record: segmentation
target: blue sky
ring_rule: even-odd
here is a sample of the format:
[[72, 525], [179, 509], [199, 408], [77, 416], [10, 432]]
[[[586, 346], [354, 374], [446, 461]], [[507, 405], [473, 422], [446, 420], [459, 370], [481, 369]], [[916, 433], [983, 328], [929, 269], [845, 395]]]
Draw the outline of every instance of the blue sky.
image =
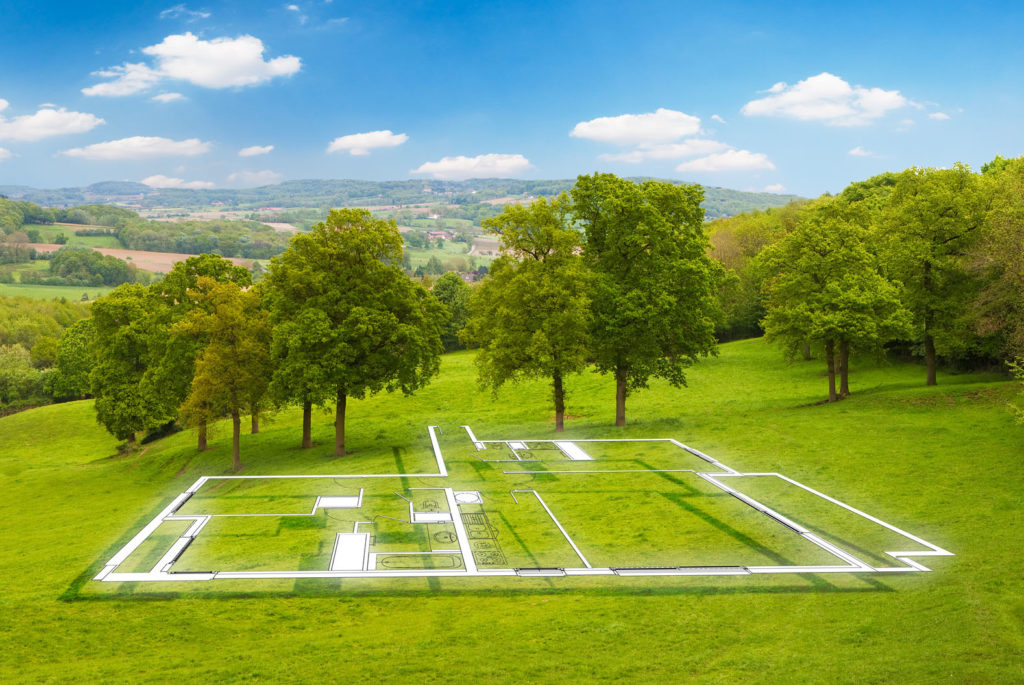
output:
[[286, 0], [282, 2], [0, 2], [0, 183], [55, 187], [109, 180], [141, 180], [158, 186], [231, 187], [302, 178], [438, 179], [490, 176], [564, 178], [595, 171], [674, 178], [727, 187], [816, 195], [883, 171], [966, 162], [976, 167], [996, 155], [1024, 155], [1024, 50], [1021, 46], [1024, 6], [1018, 3], [896, 3], [476, 2], [352, 2], [348, 0]]

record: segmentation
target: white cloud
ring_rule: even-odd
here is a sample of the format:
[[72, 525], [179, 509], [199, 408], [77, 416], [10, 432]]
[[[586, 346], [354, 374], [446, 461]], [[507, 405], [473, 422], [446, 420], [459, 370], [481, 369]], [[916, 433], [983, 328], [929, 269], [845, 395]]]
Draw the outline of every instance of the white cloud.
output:
[[158, 14], [161, 19], [176, 18], [185, 18], [191, 21], [198, 19], [203, 19], [208, 18], [212, 15], [209, 11], [201, 10], [189, 10], [184, 4], [180, 4], [162, 11]]
[[300, 12], [300, 8], [296, 5], [294, 4], [290, 4], [286, 6], [286, 9], [291, 11]]
[[0, 111], [2, 111], [8, 108], [9, 107], [9, 103], [7, 100], [0, 98]]
[[496, 154], [492, 153], [469, 157], [464, 156], [444, 157], [436, 162], [427, 162], [410, 172], [416, 174], [431, 174], [435, 179], [452, 180], [462, 180], [472, 178], [504, 178], [513, 177], [526, 171], [532, 167], [528, 159], [520, 154]]
[[343, 152], [347, 151], [352, 155], [368, 155], [372, 149], [382, 147], [393, 147], [403, 144], [409, 139], [405, 133], [395, 134], [389, 130], [381, 130], [343, 136], [336, 138], [329, 144], [326, 150], [327, 153]]
[[942, 112], [936, 112], [928, 114], [928, 118], [935, 120], [946, 120], [950, 119], [950, 116]]
[[852, 86], [841, 78], [826, 71], [790, 86], [783, 82], [777, 83], [768, 91], [771, 95], [748, 102], [741, 110], [746, 116], [777, 116], [806, 121], [820, 121], [833, 126], [856, 126], [868, 124], [892, 111], [914, 104], [897, 90], [888, 91], [878, 88], [865, 88], [861, 86]]
[[239, 150], [238, 155], [242, 157], [249, 157], [263, 155], [270, 153], [274, 149], [273, 145], [260, 146], [250, 146]]
[[[10, 118], [0, 117], [0, 140], [36, 141], [54, 136], [87, 132], [99, 125], [106, 123], [103, 119], [89, 113], [69, 111], [64, 108], [57, 109], [45, 107], [30, 115], [24, 115]], [[0, 100], [0, 111], [6, 109], [9, 103], [5, 100]]]
[[154, 58], [154, 64], [128, 63], [97, 72], [96, 75], [114, 79], [81, 90], [85, 95], [118, 96], [130, 95], [148, 89], [166, 79], [179, 80], [203, 87], [215, 89], [259, 85], [279, 76], [291, 76], [301, 69], [301, 58], [289, 55], [266, 60], [262, 57], [265, 50], [262, 40], [250, 35], [244, 35], [234, 39], [225, 37], [208, 40], [202, 40], [190, 32], [167, 36], [158, 44], [142, 48], [143, 53]]
[[145, 178], [140, 182], [154, 188], [171, 188], [194, 189], [207, 189], [215, 187], [214, 183], [207, 181], [185, 181], [179, 178], [169, 177], [162, 175], [156, 175]]
[[88, 96], [104, 96], [115, 97], [131, 95], [151, 88], [161, 80], [161, 74], [144, 63], [124, 63], [126, 64], [95, 72], [92, 75], [115, 79], [82, 89], [82, 93]]
[[607, 154], [600, 154], [599, 158], [606, 161], [618, 161], [632, 163], [637, 163], [651, 159], [659, 160], [668, 159], [677, 159], [702, 155], [706, 155], [730, 149], [732, 147], [719, 141], [699, 138], [691, 138], [678, 143], [656, 144], [642, 145], [631, 151], [623, 153]]
[[906, 118], [900, 121], [901, 125], [906, 126], [910, 126], [915, 125], [915, 121], [912, 119]]
[[711, 117], [712, 120], [722, 124], [725, 124], [726, 122], [721, 116], [717, 114], [713, 114]]
[[152, 137], [136, 136], [62, 151], [62, 155], [93, 160], [134, 160], [181, 156], [191, 157], [204, 154], [209, 151], [211, 144], [195, 138], [179, 141], [161, 137]]
[[700, 129], [700, 118], [681, 112], [660, 108], [653, 113], [635, 114], [627, 114], [611, 117], [601, 117], [577, 123], [569, 136], [622, 145], [632, 145], [666, 143], [699, 133]]
[[784, 185], [780, 183], [770, 184], [764, 187], [764, 192], [775, 193], [781, 193], [785, 191]]
[[241, 171], [230, 174], [227, 179], [231, 184], [246, 186], [258, 186], [269, 185], [277, 183], [283, 179], [283, 175], [279, 173], [269, 170], [261, 171]]
[[187, 98], [180, 93], [174, 92], [169, 92], [156, 95], [149, 99], [153, 101], [164, 103], [187, 100]]
[[8, 159], [12, 157], [12, 153], [8, 150], [4, 148], [0, 148], [0, 161]]
[[857, 146], [852, 149], [847, 153], [852, 156], [865, 157], [873, 157], [874, 153], [859, 146]]
[[677, 171], [713, 172], [722, 171], [746, 171], [766, 169], [771, 170], [776, 168], [764, 153], [755, 153], [745, 150], [733, 150], [713, 154], [683, 163], [676, 167]]

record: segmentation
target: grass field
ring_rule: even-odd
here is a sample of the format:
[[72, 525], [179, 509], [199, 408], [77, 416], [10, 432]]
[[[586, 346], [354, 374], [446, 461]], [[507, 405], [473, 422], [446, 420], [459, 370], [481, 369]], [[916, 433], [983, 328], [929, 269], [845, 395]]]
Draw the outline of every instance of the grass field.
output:
[[[67, 238], [66, 246], [83, 247], [123, 248], [121, 242], [114, 236], [78, 236], [75, 227], [66, 225], [35, 225], [31, 227], [39, 232], [42, 243], [54, 243], [57, 237], [62, 235]], [[103, 230], [113, 230], [103, 227], [88, 227]]]
[[[219, 425], [208, 453], [196, 454], [188, 431], [151, 444], [138, 455], [116, 456], [115, 442], [96, 425], [89, 401], [50, 406], [0, 419], [0, 550], [5, 592], [0, 599], [1, 673], [10, 681], [88, 680], [109, 682], [370, 680], [445, 678], [481, 681], [810, 682], [1019, 682], [1024, 680], [1024, 599], [1019, 561], [1023, 487], [1020, 475], [1024, 433], [1004, 407], [1018, 388], [994, 375], [940, 375], [938, 388], [925, 388], [923, 367], [910, 365], [875, 367], [856, 363], [851, 374], [854, 397], [834, 405], [816, 405], [824, 391], [821, 362], [786, 364], [776, 350], [757, 340], [723, 345], [720, 356], [692, 368], [688, 389], [675, 390], [659, 383], [629, 399], [627, 428], [614, 429], [614, 383], [593, 374], [569, 380], [567, 438], [675, 437], [744, 472], [779, 471], [951, 550], [958, 556], [928, 559], [929, 574], [694, 578], [448, 579], [235, 581], [204, 588], [178, 584], [100, 584], [89, 580], [120, 546], [199, 476], [230, 474], [230, 431]], [[283, 411], [242, 442], [243, 474], [358, 473], [399, 464], [422, 445], [426, 424], [437, 424], [451, 432], [468, 423], [480, 437], [552, 438], [548, 387], [527, 382], [493, 397], [477, 389], [471, 352], [445, 357], [440, 378], [414, 397], [381, 396], [349, 404], [349, 457], [331, 458], [332, 415], [315, 415], [313, 450], [299, 450], [298, 413]]]
[[48, 286], [31, 284], [11, 283], [13, 284], [0, 283], [0, 296], [19, 296], [37, 299], [50, 299], [65, 298], [71, 300], [80, 300], [83, 294], [88, 294], [90, 301], [110, 292], [113, 288], [106, 286]]

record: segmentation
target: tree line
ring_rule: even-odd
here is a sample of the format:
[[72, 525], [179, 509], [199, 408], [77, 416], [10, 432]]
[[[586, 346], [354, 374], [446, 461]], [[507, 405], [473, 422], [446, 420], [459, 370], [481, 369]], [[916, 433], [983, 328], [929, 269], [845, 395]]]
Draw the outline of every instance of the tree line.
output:
[[335, 407], [335, 454], [344, 455], [346, 401], [384, 391], [414, 392], [436, 375], [442, 350], [474, 346], [481, 383], [494, 388], [531, 376], [550, 380], [556, 431], [563, 431], [568, 380], [587, 367], [615, 379], [616, 425], [625, 425], [626, 399], [657, 377], [684, 387], [687, 367], [716, 350], [717, 337], [762, 332], [793, 356], [824, 355], [830, 402], [849, 394], [851, 354], [893, 350], [925, 359], [924, 382], [934, 385], [939, 361], [1019, 360], [1024, 352], [1024, 248], [1024, 159], [997, 159], [976, 174], [960, 164], [948, 169], [910, 169], [854, 183], [837, 195], [708, 224], [704, 221], [701, 187], [653, 181], [634, 182], [608, 174], [581, 175], [569, 192], [527, 205], [510, 205], [483, 225], [499, 238], [501, 254], [484, 280], [471, 288], [452, 273], [438, 280], [431, 291], [402, 271], [402, 239], [393, 220], [375, 219], [367, 210], [334, 210], [308, 234], [294, 236], [288, 249], [271, 261], [263, 281], [253, 284], [249, 273], [212, 254], [191, 258], [154, 285], [125, 284], [92, 305], [93, 318], [76, 324], [68, 334], [67, 366], [57, 370], [95, 396], [99, 421], [122, 440], [176, 421], [197, 427], [200, 450], [205, 447], [205, 426], [214, 419], [231, 417], [236, 468], [241, 417], [249, 414], [256, 432], [261, 411], [291, 403], [303, 408], [302, 447], [311, 447], [311, 407]]
[[483, 284], [474, 290], [453, 274], [441, 278], [430, 291], [402, 270], [402, 239], [393, 221], [376, 219], [366, 210], [334, 210], [308, 233], [294, 236], [287, 251], [272, 259], [262, 281], [253, 284], [250, 273], [213, 254], [189, 258], [153, 285], [125, 284], [92, 303], [92, 317], [73, 325], [61, 343], [57, 369], [64, 381], [93, 396], [98, 419], [113, 435], [132, 444], [140, 432], [161, 431], [176, 422], [197, 428], [198, 449], [206, 448], [206, 425], [225, 416], [233, 422], [233, 461], [237, 469], [242, 416], [249, 415], [255, 433], [261, 412], [290, 403], [303, 408], [302, 447], [311, 447], [311, 413], [314, 406], [335, 406], [335, 455], [345, 455], [346, 400], [385, 391], [415, 392], [438, 373], [441, 352], [465, 344], [479, 346], [481, 379], [494, 386], [525, 376], [544, 375], [552, 378], [558, 430], [563, 430], [565, 379], [588, 364], [616, 378], [617, 424], [625, 424], [625, 397], [657, 376], [684, 385], [684, 369], [699, 355], [713, 353], [717, 282], [722, 271], [708, 255], [699, 188], [649, 181], [638, 184], [606, 174], [580, 177], [571, 194], [525, 206], [511, 206], [487, 224], [501, 238], [504, 254]]
[[718, 333], [725, 338], [763, 334], [783, 344], [791, 356], [809, 358], [815, 349], [824, 356], [829, 384], [828, 399], [833, 402], [849, 394], [849, 361], [851, 352], [878, 353], [887, 350], [924, 358], [926, 384], [936, 385], [939, 362], [963, 365], [1004, 364], [1024, 355], [1024, 159], [997, 158], [976, 173], [960, 163], [944, 170], [913, 168], [852, 183], [841, 193], [767, 212], [749, 213], [711, 224], [712, 253], [729, 268], [729, 280], [722, 292], [726, 316]]

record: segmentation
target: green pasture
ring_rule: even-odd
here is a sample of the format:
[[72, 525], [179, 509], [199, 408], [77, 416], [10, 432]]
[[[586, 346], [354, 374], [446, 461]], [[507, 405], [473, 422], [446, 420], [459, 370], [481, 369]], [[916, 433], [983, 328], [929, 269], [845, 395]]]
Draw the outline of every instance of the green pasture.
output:
[[43, 243], [54, 243], [59, 235], [68, 239], [66, 245], [77, 247], [93, 247], [120, 248], [124, 247], [116, 236], [79, 236], [73, 228], [68, 226], [48, 225], [33, 225], [28, 227], [39, 231]]
[[[43, 407], [0, 419], [0, 566], [5, 590], [0, 599], [1, 672], [5, 681], [196, 682], [469, 679], [479, 682], [635, 681], [645, 682], [1002, 683], [1024, 681], [1024, 597], [1019, 564], [1024, 489], [1020, 476], [1024, 431], [1004, 407], [1019, 387], [994, 374], [939, 374], [939, 387], [925, 388], [922, 366], [854, 361], [851, 398], [836, 404], [818, 404], [826, 391], [821, 361], [788, 363], [770, 346], [756, 339], [723, 345], [720, 356], [695, 365], [683, 390], [659, 382], [629, 398], [626, 428], [614, 428], [614, 382], [591, 373], [568, 379], [567, 438], [673, 437], [745, 472], [780, 472], [954, 552], [958, 556], [920, 559], [934, 573], [860, 576], [849, 574], [677, 578], [439, 578], [225, 581], [194, 584], [100, 583], [90, 580], [117, 549], [200, 476], [230, 475], [230, 426], [215, 425], [208, 453], [196, 454], [190, 430], [145, 445], [134, 454], [117, 455], [116, 441], [98, 427], [89, 401]], [[347, 439], [352, 455], [333, 459], [333, 415], [327, 410], [314, 414], [314, 450], [300, 450], [300, 413], [290, 409], [264, 419], [260, 435], [242, 435], [243, 475], [276, 474], [405, 473], [430, 466], [425, 426], [440, 425], [454, 475], [486, 486], [509, 465], [462, 460], [460, 425], [469, 424], [480, 439], [552, 439], [550, 388], [540, 380], [508, 387], [495, 397], [477, 388], [472, 352], [444, 356], [440, 377], [413, 397], [386, 395], [350, 402]], [[806, 551], [772, 539], [714, 495], [684, 476], [675, 483], [658, 474], [636, 474], [594, 500], [603, 483], [578, 475], [514, 475], [516, 486], [550, 492], [550, 505], [565, 514], [563, 524], [600, 555], [613, 555], [619, 538], [652, 563], [666, 542], [676, 551], [801, 558]], [[187, 563], [258, 561], [261, 554], [313, 568], [325, 563], [327, 521], [271, 517], [247, 530], [225, 523]], [[510, 561], [543, 553], [561, 561], [567, 553], [556, 538], [541, 540], [543, 520], [526, 494], [518, 522], [485, 513], [503, 541], [518, 527], [537, 538], [501, 546]], [[207, 481], [212, 506], [262, 507], [282, 497], [301, 510], [310, 494], [264, 482]], [[858, 534], [837, 510], [793, 499], [792, 514], [839, 535]], [[422, 551], [435, 537], [381, 522], [378, 533], [397, 548]], [[640, 455], [611, 450], [598, 458], [637, 461], [661, 469], [673, 456], [654, 448]], [[792, 495], [776, 481], [744, 484], [769, 503]], [[141, 571], [160, 556], [159, 540], [130, 561]], [[429, 479], [396, 479], [393, 490], [434, 487]], [[865, 550], [890, 549], [888, 539], [868, 539]], [[625, 525], [638, 514], [666, 524]], [[165, 542], [181, 532], [158, 530]]]
[[90, 301], [108, 293], [114, 288], [107, 286], [51, 286], [15, 283], [0, 283], [0, 296], [14, 297], [18, 296], [39, 299], [50, 299], [65, 298], [69, 300], [80, 300], [83, 294], [87, 294]]

